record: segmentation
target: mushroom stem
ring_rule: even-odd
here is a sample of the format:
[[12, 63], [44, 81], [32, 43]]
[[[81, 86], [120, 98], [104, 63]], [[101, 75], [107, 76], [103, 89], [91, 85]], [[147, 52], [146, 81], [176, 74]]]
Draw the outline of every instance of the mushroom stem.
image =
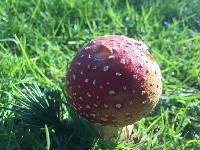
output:
[[97, 132], [100, 136], [101, 137], [108, 140], [115, 141], [117, 139], [122, 140], [126, 140], [130, 138], [132, 134], [134, 126], [133, 124], [127, 126], [121, 127], [109, 126], [108, 124], [107, 126], [103, 125], [95, 124], [94, 126]]

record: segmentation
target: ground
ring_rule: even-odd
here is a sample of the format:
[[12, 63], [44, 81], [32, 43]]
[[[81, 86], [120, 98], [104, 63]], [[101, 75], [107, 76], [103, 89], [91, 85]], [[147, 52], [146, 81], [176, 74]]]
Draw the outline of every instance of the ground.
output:
[[[89, 149], [94, 150], [103, 149], [135, 149], [139, 150], [148, 149], [148, 150], [157, 149], [200, 150], [200, 71], [200, 1], [198, 0], [151, 0], [147, 1], [143, 0], [112, 0], [108, 1], [104, 0], [22, 0], [0, 0], [0, 7], [0, 118], [0, 149], [71, 149], [78, 150]], [[136, 123], [133, 131], [134, 135], [129, 141], [117, 141], [113, 143], [99, 138], [94, 134], [90, 124], [84, 120], [80, 120], [67, 103], [68, 96], [64, 89], [65, 85], [65, 73], [68, 66], [73, 57], [80, 47], [96, 36], [107, 34], [120, 34], [143, 41], [149, 46], [149, 50], [160, 65], [163, 78], [163, 93], [157, 106], [154, 112], [148, 115]]]

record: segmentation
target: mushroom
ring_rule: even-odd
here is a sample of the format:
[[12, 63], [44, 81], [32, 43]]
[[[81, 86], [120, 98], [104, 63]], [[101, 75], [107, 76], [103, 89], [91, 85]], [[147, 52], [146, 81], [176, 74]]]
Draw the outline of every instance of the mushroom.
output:
[[106, 36], [101, 36], [97, 37], [81, 48], [72, 61], [67, 72], [67, 90], [70, 100], [70, 102], [78, 113], [84, 118], [85, 118], [94, 124], [102, 136], [106, 138], [112, 138], [116, 136], [119, 128], [123, 127], [129, 137], [132, 127], [129, 126], [133, 124], [152, 111], [158, 101], [162, 91], [161, 76], [160, 69], [157, 63], [153, 57], [149, 52], [147, 46], [142, 41], [138, 41], [121, 35], [108, 35]]

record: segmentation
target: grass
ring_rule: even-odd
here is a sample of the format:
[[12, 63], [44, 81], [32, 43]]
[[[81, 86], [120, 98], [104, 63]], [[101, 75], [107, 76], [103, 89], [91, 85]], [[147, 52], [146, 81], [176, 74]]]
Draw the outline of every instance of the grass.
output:
[[[200, 1], [196, 0], [186, 1], [188, 0], [137, 0], [133, 1], [129, 0], [113, 0], [109, 1], [91, 0], [50, 0], [25, 0], [21, 1], [13, 0], [0, 0], [0, 7], [0, 109], [0, 149], [79, 149], [89, 149], [94, 150], [103, 149], [115, 149], [160, 150], [158, 149], [196, 150], [200, 149], [200, 66]], [[64, 91], [65, 81], [65, 72], [71, 60], [80, 47], [96, 36], [106, 34], [122, 34], [132, 38], [143, 40], [150, 47], [150, 51], [160, 65], [163, 77], [163, 94], [154, 112], [137, 122], [134, 129], [134, 139], [125, 142], [119, 141], [114, 143], [97, 138], [90, 128], [90, 124], [84, 120], [80, 120], [68, 105], [67, 101], [68, 97]], [[52, 97], [48, 99], [49, 94]]]

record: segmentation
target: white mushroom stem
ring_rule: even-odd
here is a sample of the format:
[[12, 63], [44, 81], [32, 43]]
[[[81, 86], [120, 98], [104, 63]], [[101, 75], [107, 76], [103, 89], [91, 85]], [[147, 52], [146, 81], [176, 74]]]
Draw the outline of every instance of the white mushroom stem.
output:
[[108, 126], [96, 124], [94, 126], [97, 132], [102, 138], [114, 141], [118, 139], [121, 140], [126, 140], [130, 138], [132, 134], [134, 126], [133, 124], [131, 125], [130, 125], [123, 127], [117, 127], [106, 125]]

